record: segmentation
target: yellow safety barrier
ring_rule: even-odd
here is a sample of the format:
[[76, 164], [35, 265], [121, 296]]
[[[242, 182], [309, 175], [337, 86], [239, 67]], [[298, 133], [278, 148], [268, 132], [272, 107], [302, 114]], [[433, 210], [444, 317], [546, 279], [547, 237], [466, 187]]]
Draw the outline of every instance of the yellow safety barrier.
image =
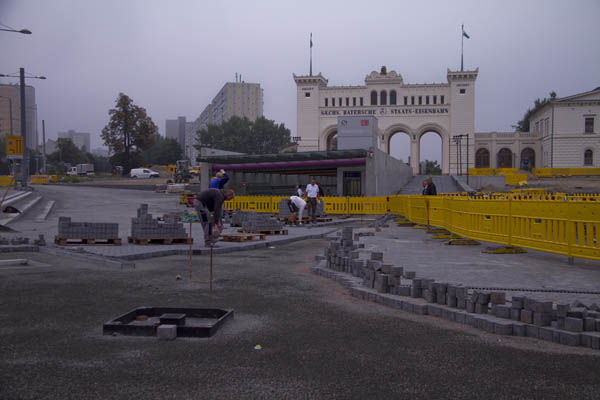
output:
[[10, 186], [14, 184], [14, 177], [9, 175], [10, 176], [0, 176], [0, 186]]
[[[330, 214], [383, 214], [387, 212], [402, 215], [411, 222], [444, 228], [455, 234], [469, 238], [513, 246], [517, 246], [574, 257], [586, 258], [600, 260], [600, 194], [569, 195], [558, 193], [549, 195], [542, 189], [526, 189], [511, 193], [497, 193], [470, 196], [462, 195], [429, 196], [415, 195], [404, 195], [369, 197], [323, 197], [325, 213]], [[268, 213], [278, 213], [278, 202], [285, 196], [239, 196], [225, 203], [225, 208]]]
[[520, 170], [517, 168], [469, 168], [469, 174], [473, 176], [507, 176], [515, 174]]
[[30, 183], [33, 184], [48, 184], [50, 183], [52, 178], [51, 177], [50, 175], [31, 175], [30, 178]]
[[600, 175], [600, 168], [532, 168], [532, 174], [539, 177], [545, 177], [568, 176], [595, 176]]
[[510, 175], [505, 175], [505, 184], [510, 185], [522, 185], [527, 184], [527, 175], [523, 174], [514, 174]]

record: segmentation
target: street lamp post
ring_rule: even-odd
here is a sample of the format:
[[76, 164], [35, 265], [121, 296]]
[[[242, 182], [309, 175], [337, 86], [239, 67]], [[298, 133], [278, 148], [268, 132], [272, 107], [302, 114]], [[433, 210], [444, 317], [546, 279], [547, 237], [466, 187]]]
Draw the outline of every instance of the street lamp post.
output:
[[[22, 176], [22, 186], [27, 186], [27, 182], [29, 174], [28, 156], [26, 128], [26, 116], [25, 81], [25, 72], [24, 68], [20, 68], [19, 79], [20, 77], [20, 101], [21, 127], [22, 143], [23, 153]], [[27, 78], [40, 79], [47, 79], [43, 76], [31, 76]], [[0, 77], [17, 77], [13, 75], [0, 74]]]

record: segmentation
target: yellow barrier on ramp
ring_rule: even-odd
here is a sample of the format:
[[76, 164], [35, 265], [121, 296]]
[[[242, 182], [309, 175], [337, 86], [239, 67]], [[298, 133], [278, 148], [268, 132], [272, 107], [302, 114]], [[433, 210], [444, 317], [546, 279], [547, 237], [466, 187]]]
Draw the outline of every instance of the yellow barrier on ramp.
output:
[[10, 176], [0, 176], [0, 186], [10, 186], [14, 184], [14, 177], [9, 175]]

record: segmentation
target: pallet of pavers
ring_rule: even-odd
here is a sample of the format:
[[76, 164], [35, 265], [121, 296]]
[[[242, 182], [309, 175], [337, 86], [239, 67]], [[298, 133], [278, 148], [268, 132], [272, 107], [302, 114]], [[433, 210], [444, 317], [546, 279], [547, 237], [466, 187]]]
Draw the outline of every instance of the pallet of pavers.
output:
[[58, 229], [58, 233], [55, 237], [55, 244], [62, 246], [77, 245], [121, 245], [121, 240], [118, 236], [118, 223], [72, 222], [70, 217], [59, 217]]
[[141, 245], [158, 244], [188, 244], [193, 243], [193, 239], [187, 236], [183, 223], [181, 223], [178, 215], [171, 214], [167, 214], [160, 218], [154, 218], [148, 212], [148, 204], [142, 204], [137, 211], [137, 217], [132, 218], [132, 225], [131, 235], [127, 242]]
[[262, 240], [266, 240], [266, 235], [259, 233], [246, 233], [243, 232], [239, 233], [232, 233], [222, 234], [221, 236], [224, 241], [231, 242], [257, 241]]

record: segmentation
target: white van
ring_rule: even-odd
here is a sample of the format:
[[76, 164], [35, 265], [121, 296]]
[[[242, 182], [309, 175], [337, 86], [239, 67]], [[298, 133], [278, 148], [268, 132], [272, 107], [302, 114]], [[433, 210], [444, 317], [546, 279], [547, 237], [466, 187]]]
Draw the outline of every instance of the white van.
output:
[[132, 169], [130, 172], [130, 177], [133, 178], [157, 178], [159, 177], [159, 173], [149, 169], [145, 168], [135, 168], [137, 169]]

